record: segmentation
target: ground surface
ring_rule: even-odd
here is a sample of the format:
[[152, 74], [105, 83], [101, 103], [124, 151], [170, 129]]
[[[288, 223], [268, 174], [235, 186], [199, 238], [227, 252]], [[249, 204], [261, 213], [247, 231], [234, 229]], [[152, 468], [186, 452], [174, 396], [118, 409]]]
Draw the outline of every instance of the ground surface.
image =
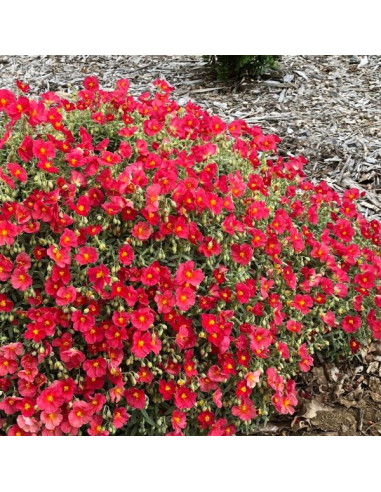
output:
[[[55, 90], [67, 92], [77, 90], [86, 75], [97, 75], [103, 88], [110, 88], [118, 78], [129, 78], [132, 86], [131, 93], [138, 93], [149, 88], [151, 82], [158, 77], [163, 78], [176, 87], [175, 97], [183, 105], [189, 98], [228, 121], [239, 117], [252, 124], [258, 124], [267, 132], [275, 133], [282, 138], [281, 153], [302, 154], [309, 160], [307, 171], [312, 180], [325, 180], [340, 192], [349, 187], [357, 187], [366, 193], [360, 203], [360, 210], [368, 219], [381, 217], [381, 56], [281, 56], [278, 72], [269, 73], [261, 80], [241, 80], [233, 84], [217, 82], [202, 57], [196, 56], [31, 56], [21, 57], [0, 55], [0, 88], [13, 88], [15, 77], [29, 83], [34, 93]], [[330, 364], [318, 363], [314, 369], [300, 380], [301, 403], [296, 416], [272, 421], [259, 434], [361, 435], [381, 435], [381, 344], [372, 344], [350, 363]]]

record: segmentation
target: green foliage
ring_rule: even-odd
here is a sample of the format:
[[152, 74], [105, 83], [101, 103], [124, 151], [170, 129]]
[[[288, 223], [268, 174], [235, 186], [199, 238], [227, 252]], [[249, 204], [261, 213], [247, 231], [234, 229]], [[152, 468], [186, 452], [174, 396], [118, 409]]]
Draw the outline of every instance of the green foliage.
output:
[[278, 55], [207, 55], [206, 57], [215, 69], [218, 79], [233, 79], [238, 78], [244, 75], [254, 76], [261, 75], [269, 69], [275, 69], [277, 65]]

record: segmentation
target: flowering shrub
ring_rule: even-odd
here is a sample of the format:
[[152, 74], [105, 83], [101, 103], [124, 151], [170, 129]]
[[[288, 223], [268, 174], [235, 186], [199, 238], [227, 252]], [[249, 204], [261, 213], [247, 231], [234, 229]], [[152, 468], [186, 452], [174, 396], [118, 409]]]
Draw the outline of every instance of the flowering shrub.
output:
[[0, 209], [0, 430], [7, 435], [145, 434], [156, 435], [218, 435], [247, 434], [274, 412], [293, 414], [297, 401], [295, 376], [312, 368], [314, 351], [324, 351], [326, 357], [350, 355], [373, 338], [381, 340], [381, 293], [380, 222], [367, 222], [354, 206], [360, 192], [351, 188], [341, 197], [324, 182], [314, 186], [303, 173], [304, 157], [283, 158], [276, 155], [279, 138], [237, 119], [228, 125], [191, 102], [182, 108], [169, 97], [173, 88], [160, 79], [154, 82], [155, 92], [144, 92], [137, 98], [130, 96], [128, 80], [119, 80], [114, 91], [101, 90], [96, 77], [88, 77], [73, 101], [48, 91], [37, 98], [27, 97], [29, 87], [18, 81], [18, 93], [0, 89], [1, 132]]

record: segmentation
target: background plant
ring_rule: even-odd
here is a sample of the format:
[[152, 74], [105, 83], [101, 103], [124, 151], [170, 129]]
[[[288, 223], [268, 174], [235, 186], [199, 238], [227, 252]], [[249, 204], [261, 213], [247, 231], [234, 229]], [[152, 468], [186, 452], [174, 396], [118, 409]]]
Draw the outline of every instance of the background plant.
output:
[[279, 56], [275, 55], [207, 55], [206, 57], [216, 71], [217, 78], [222, 79], [234, 79], [239, 78], [245, 75], [252, 76], [256, 76], [261, 75], [270, 69], [276, 69]]

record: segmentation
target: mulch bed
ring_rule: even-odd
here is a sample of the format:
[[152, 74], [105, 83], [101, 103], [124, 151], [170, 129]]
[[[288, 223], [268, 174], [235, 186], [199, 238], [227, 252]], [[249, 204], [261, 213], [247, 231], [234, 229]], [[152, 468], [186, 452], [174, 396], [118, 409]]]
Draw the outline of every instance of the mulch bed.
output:
[[[270, 72], [258, 80], [243, 79], [232, 83], [216, 82], [211, 69], [201, 56], [0, 56], [0, 88], [14, 88], [14, 80], [18, 78], [30, 84], [34, 93], [49, 91], [71, 92], [79, 89], [85, 75], [97, 75], [103, 88], [111, 88], [117, 79], [127, 77], [131, 82], [131, 93], [136, 94], [149, 89], [151, 83], [156, 77], [164, 78], [176, 88], [175, 97], [183, 105], [190, 99], [228, 121], [241, 118], [252, 124], [260, 125], [266, 132], [275, 133], [283, 139], [280, 148], [282, 154], [303, 154], [308, 160], [307, 171], [309, 178], [315, 182], [323, 179], [339, 192], [355, 186], [365, 193], [359, 204], [360, 211], [369, 219], [381, 219], [381, 56], [281, 56], [278, 71]], [[339, 364], [326, 364], [320, 357], [312, 371], [299, 380], [301, 403], [296, 416], [271, 421], [257, 433], [264, 435], [381, 435], [381, 344], [373, 343], [352, 361]]]

